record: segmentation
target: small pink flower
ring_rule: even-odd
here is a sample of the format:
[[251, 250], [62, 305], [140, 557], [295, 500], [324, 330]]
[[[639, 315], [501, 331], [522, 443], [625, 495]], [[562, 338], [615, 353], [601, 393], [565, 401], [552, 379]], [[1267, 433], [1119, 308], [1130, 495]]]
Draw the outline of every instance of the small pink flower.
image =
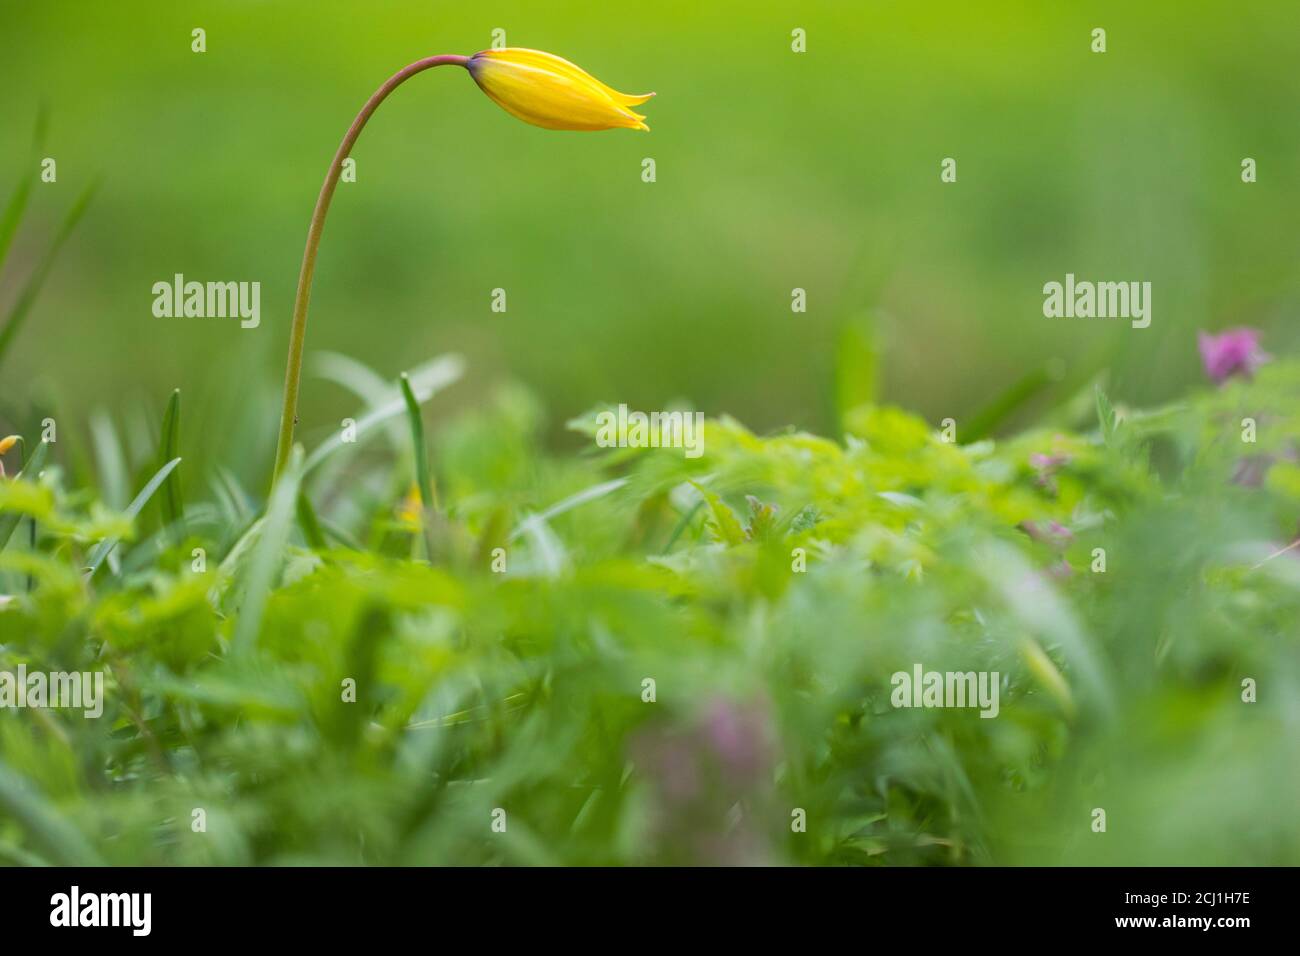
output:
[[702, 710], [685, 722], [658, 723], [638, 731], [628, 745], [632, 762], [647, 783], [649, 822], [657, 849], [652, 855], [658, 862], [718, 865], [761, 865], [776, 862], [777, 854], [770, 840], [769, 823], [772, 819], [773, 774], [780, 755], [772, 708], [763, 696], [743, 702], [721, 697], [706, 701]]
[[1055, 496], [1057, 490], [1054, 475], [1071, 461], [1071, 456], [1067, 454], [1046, 454], [1034, 452], [1030, 455], [1029, 462], [1035, 473], [1035, 483]]
[[1033, 540], [1050, 545], [1057, 550], [1063, 550], [1068, 547], [1073, 540], [1073, 533], [1066, 527], [1053, 519], [1045, 524], [1028, 521], [1022, 521], [1018, 527], [1028, 535]]
[[1030, 464], [1036, 470], [1048, 474], [1054, 473], [1071, 460], [1070, 456], [1065, 454], [1050, 455], [1039, 453], [1033, 453], [1030, 457]]
[[1073, 575], [1073, 570], [1070, 564], [1063, 557], [1059, 561], [1052, 565], [1044, 572], [1048, 578], [1057, 581], [1063, 581], [1069, 578]]
[[760, 777], [771, 761], [773, 743], [767, 708], [764, 702], [758, 701], [738, 705], [724, 698], [719, 698], [712, 701], [705, 713], [702, 729], [703, 738], [718, 760], [721, 767], [733, 781], [746, 781]]
[[1256, 329], [1244, 328], [1234, 328], [1217, 335], [1203, 332], [1198, 332], [1198, 346], [1206, 373], [1216, 384], [1221, 384], [1236, 373], [1250, 379], [1259, 366], [1271, 358], [1259, 347], [1260, 333]]

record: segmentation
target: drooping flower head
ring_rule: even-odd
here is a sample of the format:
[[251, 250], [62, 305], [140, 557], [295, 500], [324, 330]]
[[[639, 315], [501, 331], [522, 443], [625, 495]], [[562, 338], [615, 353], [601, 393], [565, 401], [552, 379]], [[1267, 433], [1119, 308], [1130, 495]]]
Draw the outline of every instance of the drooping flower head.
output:
[[648, 101], [655, 94], [629, 95], [615, 91], [570, 62], [552, 54], [524, 48], [506, 48], [482, 51], [469, 58], [467, 69], [478, 86], [495, 102], [508, 112], [527, 123], [547, 129], [588, 131], [621, 128], [648, 130], [644, 117], [628, 108]]
[[1270, 357], [1259, 346], [1260, 332], [1250, 328], [1235, 328], [1216, 335], [1203, 332], [1198, 333], [1198, 346], [1206, 373], [1216, 384], [1221, 384], [1236, 373], [1248, 378]]

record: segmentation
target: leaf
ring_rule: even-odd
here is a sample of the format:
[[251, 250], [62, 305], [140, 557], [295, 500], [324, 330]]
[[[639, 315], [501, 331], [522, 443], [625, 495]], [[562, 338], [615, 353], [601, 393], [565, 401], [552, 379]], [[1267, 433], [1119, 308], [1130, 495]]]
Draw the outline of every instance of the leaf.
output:
[[438, 504], [433, 487], [429, 466], [427, 448], [425, 440], [420, 405], [416, 398], [407, 373], [402, 373], [400, 377], [400, 385], [410, 426], [413, 444], [417, 487], [420, 491], [422, 507], [437, 509]]
[[1099, 385], [1095, 389], [1097, 414], [1099, 420], [1101, 435], [1103, 442], [1108, 445], [1112, 444], [1118, 425], [1117, 415], [1110, 401]]
[[1043, 367], [1030, 371], [1002, 392], [991, 402], [980, 410], [966, 422], [963, 431], [965, 444], [974, 443], [989, 436], [1012, 415], [1034, 399], [1041, 395], [1060, 380], [1061, 372], [1057, 363], [1047, 363]]
[[[171, 529], [173, 541], [178, 543], [185, 538], [184, 510], [178, 474], [173, 470], [163, 485], [160, 503], [165, 526]], [[162, 424], [159, 463], [178, 459], [179, 441], [180, 390], [175, 388], [168, 403]]]
[[[1090, 701], [1107, 720], [1114, 716], [1116, 703], [1110, 667], [1094, 638], [1084, 627], [1074, 609], [1049, 582], [1036, 575], [1033, 569], [1016, 550], [1001, 542], [987, 544], [978, 562], [978, 569], [994, 591], [1000, 592], [1006, 605], [1033, 635], [1055, 644], [1079, 681]], [[1042, 678], [1043, 672], [1037, 670], [1036, 675]]]
[[[400, 395], [387, 403], [368, 412], [355, 420], [356, 443], [344, 442], [341, 429], [307, 455], [304, 466], [304, 474], [309, 473], [333, 453], [344, 447], [356, 447], [363, 439], [368, 438], [376, 431], [376, 427], [406, 412], [407, 408], [404, 395]], [[419, 380], [413, 379], [413, 392], [420, 403], [428, 401], [436, 391], [436, 387], [424, 388]]]
[[521, 530], [527, 537], [539, 565], [538, 571], [545, 577], [554, 578], [559, 576], [568, 562], [568, 554], [562, 543], [541, 515], [534, 515], [526, 518], [521, 526]]
[[231, 523], [238, 524], [247, 524], [255, 517], [248, 493], [243, 488], [236, 477], [226, 468], [218, 466], [210, 482], [225, 511], [230, 515]]
[[69, 210], [53, 242], [22, 289], [10, 311], [0, 332], [0, 364], [30, 311], [61, 249], [90, 204], [98, 184], [94, 183], [87, 188]]
[[547, 522], [553, 518], [583, 504], [604, 496], [628, 483], [628, 478], [619, 478], [589, 487], [566, 498], [542, 512], [524, 520], [510, 533], [509, 540], [514, 541], [528, 530], [529, 522], [536, 521]]
[[755, 496], [747, 495], [746, 500], [750, 510], [750, 524], [745, 530], [746, 539], [764, 542], [775, 536], [775, 530], [777, 526], [777, 510], [775, 506], [763, 502]]
[[711, 526], [720, 540], [730, 545], [743, 544], [747, 539], [744, 529], [734, 513], [719, 495], [705, 489], [694, 482], [690, 484], [698, 490], [707, 502], [712, 518]]
[[328, 545], [314, 509], [305, 491], [300, 490], [297, 500], [296, 509], [299, 525], [310, 547], [316, 550], [326, 550]]
[[1020, 649], [1023, 657], [1030, 671], [1058, 702], [1066, 713], [1073, 718], [1076, 708], [1070, 687], [1052, 660], [1033, 637], [1027, 636], [1021, 640]]
[[365, 547], [350, 533], [337, 525], [323, 519], [319, 524], [324, 533], [348, 549], [360, 552], [366, 551]]
[[696, 514], [706, 503], [702, 500], [695, 502], [681, 517], [670, 534], [660, 553], [663, 555], [667, 555]]
[[288, 466], [275, 485], [248, 564], [231, 652], [236, 656], [248, 655], [256, 645], [264, 610], [279, 573], [292, 528], [303, 470], [303, 458], [300, 446], [295, 446]]
[[34, 174], [30, 167], [34, 167], [44, 144], [46, 130], [48, 122], [48, 113], [42, 106], [38, 111], [28, 170], [19, 177], [19, 183], [11, 197], [0, 220], [0, 267], [3, 267], [10, 245], [21, 221], [35, 180]]
[[482, 564], [487, 562], [495, 548], [504, 546], [507, 542], [508, 515], [506, 509], [502, 506], [498, 506], [491, 511], [482, 529], [475, 547], [475, 560]]
[[438, 542], [435, 537], [434, 525], [437, 521], [438, 504], [431, 476], [420, 408], [407, 374], [403, 372], [400, 377], [400, 386], [405, 404], [412, 437], [417, 487], [420, 495], [420, 525], [425, 544], [427, 558], [432, 562], [438, 554]]
[[103, 864], [83, 834], [68, 822], [66, 818], [25, 779], [0, 762], [0, 809], [17, 822], [37, 846], [56, 864], [68, 866], [94, 866]]
[[[367, 366], [348, 355], [327, 351], [312, 354], [312, 367], [314, 374], [343, 386], [358, 396], [370, 407], [378, 407], [398, 397], [390, 380], [386, 380]], [[464, 362], [460, 355], [448, 354], [435, 357], [411, 370], [409, 374], [413, 387], [417, 393], [424, 396], [424, 401], [457, 381], [463, 373]]]
[[95, 454], [96, 465], [102, 491], [101, 498], [108, 506], [120, 510], [127, 502], [127, 484], [125, 457], [120, 440], [112, 420], [102, 409], [95, 409], [90, 420], [90, 428]]
[[[140, 512], [170, 473], [179, 465], [181, 458], [175, 458], [164, 465], [150, 480], [125, 510], [125, 515], [133, 520]], [[120, 541], [120, 536], [113, 536], [100, 542], [92, 553], [87, 568], [87, 577], [92, 577], [104, 560]]]

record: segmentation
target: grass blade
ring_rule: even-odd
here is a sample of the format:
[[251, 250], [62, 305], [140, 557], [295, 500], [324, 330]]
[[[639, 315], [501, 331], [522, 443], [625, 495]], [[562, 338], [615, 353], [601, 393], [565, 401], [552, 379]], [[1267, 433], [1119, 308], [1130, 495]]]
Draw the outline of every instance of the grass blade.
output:
[[213, 487], [221, 490], [228, 499], [237, 523], [246, 524], [252, 520], [254, 513], [250, 497], [240, 484], [238, 480], [228, 469], [218, 466], [215, 476], [212, 480]]
[[431, 477], [420, 408], [409, 379], [406, 373], [402, 373], [400, 380], [401, 389], [411, 430], [414, 449], [416, 478], [423, 507], [437, 509], [438, 505]]
[[292, 529], [303, 471], [303, 458], [300, 446], [295, 446], [288, 467], [279, 477], [271, 495], [269, 503], [250, 557], [231, 652], [236, 656], [245, 656], [255, 648], [265, 607], [276, 581]]
[[102, 865], [97, 855], [82, 833], [75, 828], [21, 776], [0, 762], [0, 809], [17, 822], [49, 859], [60, 865]]
[[536, 521], [548, 522], [553, 518], [588, 502], [602, 497], [628, 484], [628, 478], [617, 478], [588, 487], [562, 500], [536, 515], [530, 516], [520, 523], [511, 533], [508, 540], [513, 542], [528, 530], [529, 522]]
[[[0, 219], [0, 268], [4, 263], [11, 243], [24, 214], [34, 181], [34, 176], [29, 169], [19, 176], [19, 183], [11, 197]], [[44, 144], [48, 115], [43, 106], [38, 112], [29, 165], [34, 166]]]
[[358, 540], [342, 527], [328, 521], [321, 521], [321, 528], [326, 535], [348, 549], [364, 553], [366, 549]]
[[12, 342], [29, 313], [61, 249], [84, 214], [99, 184], [95, 183], [85, 189], [67, 214], [53, 242], [20, 293], [0, 330], [0, 362], [2, 362]]
[[421, 525], [428, 559], [432, 562], [437, 554], [434, 526], [437, 521], [438, 503], [430, 471], [420, 406], [407, 373], [401, 373], [400, 386], [411, 430], [415, 464], [416, 480], [420, 496]]
[[14, 235], [23, 216], [32, 187], [32, 176], [28, 174], [23, 176], [8, 203], [0, 220], [0, 266], [2, 266], [6, 257]]
[[[317, 447], [307, 456], [304, 468], [305, 473], [313, 471], [319, 464], [333, 453], [344, 447], [354, 448], [373, 434], [377, 427], [403, 414], [407, 409], [404, 395], [391, 396], [391, 385], [384, 403], [373, 407], [368, 403], [365, 413], [355, 418], [356, 443], [344, 442], [341, 430]], [[458, 355], [437, 357], [416, 368], [410, 375], [411, 389], [420, 404], [427, 402], [437, 393], [458, 379], [464, 365]], [[340, 383], [351, 387], [343, 378], [327, 375]]]
[[[312, 355], [313, 373], [336, 383], [361, 398], [364, 405], [354, 416], [359, 443], [382, 434], [394, 448], [404, 447], [406, 428], [399, 418], [406, 407], [396, 380], [384, 378], [357, 360], [338, 353], [324, 352]], [[422, 404], [458, 380], [463, 373], [464, 361], [459, 355], [450, 354], [435, 357], [408, 370], [412, 388]], [[318, 500], [345, 481], [344, 470], [347, 466], [348, 454], [335, 454], [323, 468], [316, 468], [325, 455], [346, 450], [338, 439], [342, 432], [337, 432], [334, 441], [322, 445], [308, 460], [312, 484]], [[373, 416], [375, 409], [387, 408], [392, 413], [382, 419]], [[358, 446], [350, 443], [345, 448], [355, 450]]]
[[120, 510], [127, 502], [127, 488], [126, 465], [121, 442], [111, 419], [102, 409], [97, 409], [91, 416], [90, 427], [96, 465], [102, 491], [101, 498], [109, 507]]
[[326, 550], [328, 546], [323, 530], [313, 507], [305, 492], [300, 490], [296, 506], [298, 522], [310, 547], [319, 551]]
[[[160, 503], [165, 526], [171, 528], [173, 541], [178, 543], [185, 538], [184, 510], [178, 474], [173, 470], [163, 485]], [[180, 390], [175, 388], [168, 403], [162, 425], [160, 443], [160, 463], [178, 459], [179, 441]]]
[[[352, 392], [373, 408], [384, 404], [395, 397], [391, 380], [386, 380], [367, 366], [347, 355], [331, 352], [318, 352], [311, 357], [314, 374], [336, 383]], [[463, 375], [464, 361], [458, 354], [449, 354], [436, 357], [412, 369], [409, 374], [416, 393], [433, 395], [454, 383]]]
[[[134, 520], [159, 487], [180, 462], [181, 458], [175, 458], [165, 464], [150, 480], [126, 509], [125, 514]], [[104, 560], [119, 542], [120, 538], [114, 537], [101, 541], [92, 552], [87, 568], [87, 577], [92, 577]]]
[[[403, 414], [406, 408], [404, 398], [398, 398], [354, 420], [357, 445], [365, 438], [369, 437], [375, 426]], [[330, 438], [320, 444], [307, 456], [304, 467], [304, 472], [310, 472], [332, 453], [350, 444], [344, 441], [341, 429]]]
[[967, 421], [963, 430], [965, 443], [970, 444], [990, 436], [1015, 413], [1021, 410], [1030, 402], [1043, 394], [1060, 380], [1061, 373], [1054, 363], [1046, 363], [1043, 367], [1031, 370], [1005, 389]]

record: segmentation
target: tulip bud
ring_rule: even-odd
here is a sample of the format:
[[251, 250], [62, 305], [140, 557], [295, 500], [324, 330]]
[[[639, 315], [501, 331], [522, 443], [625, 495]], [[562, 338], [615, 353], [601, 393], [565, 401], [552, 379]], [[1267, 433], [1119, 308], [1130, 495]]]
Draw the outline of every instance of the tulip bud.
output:
[[617, 92], [568, 61], [548, 53], [522, 48], [507, 48], [479, 52], [468, 59], [467, 68], [478, 86], [495, 102], [508, 112], [527, 123], [552, 130], [602, 130], [616, 128], [648, 129], [643, 116], [627, 108], [646, 102], [655, 94], [629, 95]]

